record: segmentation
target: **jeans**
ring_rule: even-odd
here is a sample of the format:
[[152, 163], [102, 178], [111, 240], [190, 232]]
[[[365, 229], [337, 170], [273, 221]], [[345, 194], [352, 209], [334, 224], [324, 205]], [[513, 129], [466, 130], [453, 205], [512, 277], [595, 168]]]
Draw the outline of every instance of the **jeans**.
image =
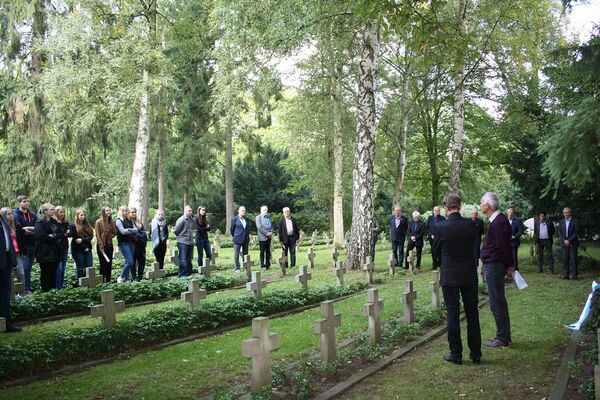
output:
[[191, 244], [186, 244], [177, 242], [177, 246], [179, 251], [178, 266], [178, 276], [183, 277], [188, 276], [192, 274], [192, 266], [193, 252], [194, 246]]
[[64, 277], [67, 264], [68, 254], [68, 248], [61, 249], [60, 256], [56, 272], [56, 289], [59, 290], [63, 288], [64, 284]]
[[393, 241], [392, 244], [392, 252], [394, 257], [396, 261], [396, 266], [402, 265], [401, 264], [404, 258], [404, 250], [403, 248], [404, 244], [404, 240], [403, 240], [399, 242]]
[[242, 255], [247, 255], [248, 253], [248, 248], [249, 244], [250, 243], [246, 242], [242, 244], [234, 244], [234, 265], [236, 270], [240, 270], [240, 261], [239, 263], [240, 248], [242, 251]]
[[210, 246], [210, 241], [207, 239], [197, 239], [196, 242], [195, 242], [198, 254], [197, 260], [198, 264], [198, 267], [202, 266], [203, 262], [203, 249], [206, 254], [206, 257], [210, 259], [212, 256]]
[[31, 293], [31, 272], [33, 264], [35, 261], [36, 246], [35, 245], [31, 246], [26, 246], [27, 251], [27, 255], [23, 257], [24, 286], [24, 293]]
[[289, 256], [288, 260], [290, 260], [289, 265], [290, 268], [294, 267], [296, 263], [296, 237], [294, 236], [292, 237], [288, 237], [287, 243], [283, 243], [283, 249], [284, 253], [288, 258], [288, 253], [289, 251]]
[[497, 330], [495, 339], [498, 339], [506, 344], [511, 342], [510, 320], [508, 307], [505, 295], [505, 285], [504, 278], [506, 274], [506, 269], [502, 262], [498, 263], [489, 263], [484, 265], [488, 291], [490, 308], [496, 323]]
[[263, 241], [259, 241], [260, 253], [260, 262], [261, 268], [264, 268], [269, 269], [271, 262], [271, 253], [270, 248], [272, 239], [269, 237], [267, 240]]
[[74, 260], [76, 268], [77, 276], [78, 279], [86, 276], [86, 268], [93, 267], [93, 259], [91, 251], [84, 251], [76, 250], [72, 249], [72, 256]]
[[121, 275], [120, 277], [123, 282], [129, 279], [130, 273], [134, 263], [134, 257], [135, 243], [127, 241], [129, 242], [121, 242], [118, 246], [120, 252], [123, 256], [125, 261], [123, 266]]

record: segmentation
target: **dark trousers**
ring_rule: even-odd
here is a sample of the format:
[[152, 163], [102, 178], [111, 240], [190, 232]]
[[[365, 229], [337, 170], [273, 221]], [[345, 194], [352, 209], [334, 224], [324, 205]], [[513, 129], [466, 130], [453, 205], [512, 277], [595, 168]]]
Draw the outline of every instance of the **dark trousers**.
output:
[[479, 265], [480, 254], [481, 250], [481, 239], [479, 238], [475, 240], [474, 245], [474, 253], [476, 265]]
[[165, 241], [166, 242], [161, 242], [153, 249], [153, 253], [157, 262], [159, 263], [159, 269], [163, 269], [164, 265], [164, 261], [167, 249], [167, 242]]
[[[578, 247], [568, 246], [568, 247], [563, 244], [562, 248], [563, 254], [563, 277], [569, 277], [570, 273], [572, 274], [572, 277], [577, 278], [578, 274], [577, 255]], [[571, 264], [573, 268], [571, 272], [570, 268]]]
[[511, 339], [510, 320], [508, 307], [505, 295], [505, 283], [504, 279], [506, 274], [506, 269], [503, 263], [492, 263], [484, 265], [488, 291], [490, 308], [496, 323], [497, 330], [495, 338], [500, 340], [505, 343], [510, 343]]
[[235, 244], [234, 242], [234, 265], [236, 270], [240, 270], [240, 260], [239, 262], [240, 249], [242, 252], [242, 258], [244, 257], [243, 256], [248, 254], [248, 252], [249, 242], [245, 242], [241, 244]]
[[183, 277], [188, 276], [192, 274], [192, 267], [193, 251], [194, 247], [192, 244], [176, 243], [179, 251], [178, 266], [178, 276]]
[[407, 269], [408, 267], [408, 253], [415, 248], [416, 248], [416, 257], [417, 259], [416, 264], [416, 268], [420, 268], [421, 264], [422, 250], [423, 245], [421, 243], [420, 245], [416, 242], [414, 242], [409, 238], [407, 246], [406, 254], [406, 258], [405, 263]]
[[77, 278], [85, 277], [86, 273], [86, 268], [93, 267], [93, 257], [91, 251], [72, 250], [72, 256], [75, 262]]
[[442, 290], [447, 310], [447, 320], [448, 340], [451, 354], [454, 359], [462, 359], [462, 353], [463, 349], [461, 337], [459, 320], [460, 316], [460, 306], [459, 302], [461, 296], [467, 321], [467, 339], [471, 359], [480, 359], [482, 354], [481, 351], [481, 335], [478, 311], [478, 285], [473, 285], [464, 287], [449, 287], [443, 286]]
[[259, 241], [260, 253], [260, 260], [261, 268], [264, 268], [269, 269], [269, 268], [271, 264], [271, 253], [270, 249], [271, 243], [271, 237], [270, 237], [266, 239], [268, 240], [263, 241]]
[[203, 252], [206, 253], [206, 257], [210, 259], [212, 256], [210, 246], [210, 241], [207, 239], [197, 239], [196, 242], [195, 242], [198, 254], [197, 259], [198, 267], [202, 266], [203, 262]]
[[403, 248], [404, 244], [404, 240], [400, 241], [392, 241], [392, 253], [396, 261], [396, 266], [399, 266], [404, 258], [404, 250]]
[[[12, 267], [10, 262], [7, 262], [5, 268], [0, 268], [0, 317], [4, 317], [8, 324], [11, 320], [11, 310], [10, 306], [11, 290], [13, 276], [12, 275]], [[6, 253], [7, 260], [10, 260], [10, 254]]]
[[100, 249], [97, 245], [97, 253], [99, 260], [100, 270], [100, 274], [102, 275], [104, 282], [111, 282], [112, 267], [112, 263], [114, 252], [114, 248], [112, 244], [108, 245], [105, 245], [104, 250], [105, 255], [108, 257], [109, 261], [106, 260], [100, 251]]
[[371, 254], [371, 262], [374, 262], [375, 260], [375, 253], [376, 249], [377, 235], [375, 234], [373, 234], [371, 238], [371, 251], [370, 256]]
[[[296, 262], [296, 238], [297, 237], [293, 236], [292, 237], [288, 237], [287, 243], [283, 243], [283, 248], [284, 254], [288, 257], [289, 263], [289, 267], [291, 268], [295, 266]], [[288, 250], [289, 252], [289, 258], [288, 255]]]
[[57, 260], [52, 262], [39, 262], [41, 270], [40, 280], [41, 286], [43, 292], [47, 292], [51, 290], [56, 288], [56, 273], [58, 264]]
[[513, 265], [515, 270], [518, 270], [518, 250], [519, 246], [514, 246], [516, 247], [511, 247], [513, 259]]
[[541, 272], [543, 271], [543, 267], [544, 251], [546, 249], [548, 256], [549, 271], [553, 273], [554, 262], [552, 248], [552, 239], [539, 239], [537, 243], [537, 255], [538, 271]]
[[142, 281], [144, 272], [146, 260], [146, 249], [145, 245], [136, 245], [134, 252], [134, 264], [132, 270], [132, 280]]
[[441, 263], [440, 257], [436, 256], [436, 255], [433, 251], [434, 241], [430, 239], [429, 241], [432, 257], [432, 269], [436, 269], [440, 267], [440, 261]]

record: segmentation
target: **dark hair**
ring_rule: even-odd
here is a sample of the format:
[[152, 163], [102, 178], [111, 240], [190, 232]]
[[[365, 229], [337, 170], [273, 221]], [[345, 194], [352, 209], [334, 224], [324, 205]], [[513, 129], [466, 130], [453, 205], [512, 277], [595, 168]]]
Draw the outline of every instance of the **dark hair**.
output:
[[29, 199], [29, 197], [25, 195], [19, 195], [16, 200], [17, 200], [17, 203], [20, 203], [21, 201]]
[[197, 217], [198, 223], [202, 226], [207, 226], [208, 224], [208, 220], [206, 212], [205, 213], [204, 215], [201, 215], [200, 212], [202, 209], [207, 209], [203, 206], [198, 206], [197, 211]]
[[539, 214], [543, 214], [545, 217], [547, 214], [548, 213], [544, 210], [541, 210], [539, 213]]
[[444, 203], [445, 207], [449, 210], [456, 210], [460, 209], [461, 205], [461, 200], [460, 196], [456, 193], [449, 193], [445, 196], [444, 201]]

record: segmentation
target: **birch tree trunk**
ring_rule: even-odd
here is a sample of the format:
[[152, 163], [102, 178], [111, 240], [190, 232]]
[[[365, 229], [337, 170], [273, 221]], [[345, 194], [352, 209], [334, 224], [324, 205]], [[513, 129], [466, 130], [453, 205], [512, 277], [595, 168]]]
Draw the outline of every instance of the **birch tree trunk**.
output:
[[[462, 47], [460, 47], [456, 59], [456, 66], [454, 78], [454, 132], [452, 141], [451, 156], [451, 166], [449, 188], [449, 192], [459, 193], [463, 157], [464, 135], [464, 91], [465, 69], [465, 56], [462, 52]], [[466, 0], [459, 0], [459, 9], [457, 15], [457, 26], [459, 34], [459, 41], [463, 41], [465, 34]]]
[[409, 84], [411, 65], [409, 61], [409, 54], [408, 49], [405, 49], [405, 57], [404, 70], [405, 74], [403, 78], [403, 83], [401, 100], [402, 120], [402, 129], [399, 144], [397, 164], [397, 171], [394, 194], [393, 206], [399, 205], [403, 195], [404, 184], [407, 159], [408, 127], [409, 129], [410, 111], [408, 106]]
[[231, 220], [233, 217], [234, 198], [233, 197], [233, 143], [232, 144], [233, 138], [231, 124], [227, 123], [226, 128], [225, 137], [226, 141], [225, 162], [225, 196], [226, 206], [225, 204], [226, 212], [226, 226], [225, 235], [230, 235]]
[[333, 107], [333, 125], [334, 147], [334, 177], [333, 200], [333, 216], [334, 238], [334, 245], [340, 247], [344, 242], [343, 200], [343, 146], [342, 123], [342, 89], [341, 85], [342, 69], [340, 65], [335, 65], [333, 71], [331, 78], [331, 96]]
[[148, 91], [149, 77], [148, 70], [143, 70], [143, 84], [144, 88], [141, 96], [137, 138], [136, 140], [135, 155], [133, 166], [133, 170], [129, 187], [129, 207], [135, 207], [138, 211], [138, 219], [142, 221], [147, 221], [147, 209], [144, 209], [144, 205], [145, 191], [147, 190], [149, 150], [150, 135], [149, 128], [150, 115], [149, 104], [149, 96]]
[[357, 137], [355, 151], [352, 180], [353, 184], [353, 213], [347, 264], [351, 268], [359, 268], [363, 262], [370, 256], [370, 252], [373, 212], [375, 132], [376, 126], [375, 97], [374, 92], [375, 75], [377, 67], [377, 59], [379, 48], [379, 37], [376, 25], [373, 21], [367, 21], [362, 39], [362, 54], [359, 66], [360, 71], [358, 87], [359, 100], [358, 109]]
[[164, 171], [163, 166], [165, 159], [165, 138], [164, 125], [162, 121], [159, 121], [156, 128], [157, 130], [158, 152], [158, 190], [158, 209], [164, 212], [165, 210], [165, 188]]

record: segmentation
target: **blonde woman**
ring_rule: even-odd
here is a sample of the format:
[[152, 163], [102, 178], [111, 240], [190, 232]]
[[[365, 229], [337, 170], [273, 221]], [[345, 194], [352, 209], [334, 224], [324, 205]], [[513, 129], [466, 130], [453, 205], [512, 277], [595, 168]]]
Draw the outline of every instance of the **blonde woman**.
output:
[[118, 278], [117, 283], [123, 283], [128, 280], [134, 263], [135, 237], [137, 233], [137, 229], [129, 218], [129, 208], [126, 206], [120, 206], [116, 222], [118, 247], [125, 260], [122, 271], [121, 276]]

